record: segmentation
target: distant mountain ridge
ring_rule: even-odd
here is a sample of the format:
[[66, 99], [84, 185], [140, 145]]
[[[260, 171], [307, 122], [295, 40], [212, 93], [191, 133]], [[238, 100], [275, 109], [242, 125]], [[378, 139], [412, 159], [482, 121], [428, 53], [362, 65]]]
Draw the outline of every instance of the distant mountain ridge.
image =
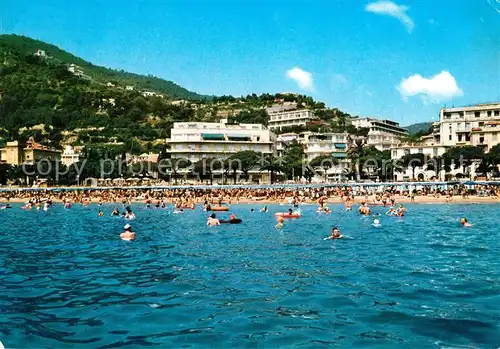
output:
[[412, 124], [408, 126], [404, 126], [408, 131], [409, 135], [414, 134], [421, 132], [424, 132], [429, 130], [433, 123], [434, 122], [420, 122], [422, 123], [418, 123]]
[[117, 70], [95, 65], [56, 46], [42, 41], [23, 36], [12, 34], [0, 35], [0, 47], [13, 49], [24, 55], [34, 54], [38, 50], [43, 50], [49, 56], [65, 64], [74, 64], [82, 68], [85, 74], [91, 77], [94, 81], [102, 83], [111, 83], [122, 86], [133, 86], [137, 89], [151, 91], [165, 94], [172, 99], [199, 100], [211, 99], [212, 96], [201, 95], [197, 93], [190, 91], [170, 81], [150, 75], [143, 75]]

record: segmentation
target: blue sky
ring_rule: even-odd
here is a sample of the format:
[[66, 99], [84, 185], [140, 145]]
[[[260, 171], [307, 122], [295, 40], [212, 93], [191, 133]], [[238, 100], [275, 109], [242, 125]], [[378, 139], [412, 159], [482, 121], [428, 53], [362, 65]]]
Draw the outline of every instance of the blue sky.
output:
[[500, 101], [500, 0], [446, 0], [434, 1], [412, 0], [379, 1], [339, 0], [282, 1], [274, 0], [248, 1], [240, 0], [212, 1], [204, 0], [160, 1], [49, 1], [3, 0], [0, 10], [0, 33], [22, 34], [52, 43], [98, 65], [166, 78], [199, 93], [220, 95], [225, 94], [239, 95], [251, 93], [301, 92], [354, 115], [388, 118], [407, 124], [436, 119], [441, 106]]

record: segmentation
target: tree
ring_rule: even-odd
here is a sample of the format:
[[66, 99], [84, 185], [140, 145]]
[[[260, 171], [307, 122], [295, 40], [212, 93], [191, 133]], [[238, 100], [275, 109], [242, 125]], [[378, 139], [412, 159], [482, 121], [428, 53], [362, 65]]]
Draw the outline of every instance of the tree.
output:
[[204, 158], [199, 160], [193, 164], [193, 173], [198, 176], [201, 180], [205, 179], [209, 179], [211, 186], [213, 183], [213, 172], [219, 170], [223, 168], [223, 160], [218, 159], [214, 158]]
[[269, 115], [265, 109], [252, 109], [248, 110], [243, 110], [237, 115], [233, 117], [229, 117], [229, 123], [257, 123], [267, 125], [269, 119]]
[[261, 155], [253, 151], [240, 151], [230, 156], [227, 160], [227, 165], [229, 169], [233, 171], [234, 184], [236, 184], [236, 171], [239, 170], [243, 173], [245, 179], [248, 180], [248, 173], [250, 169], [257, 165]]
[[356, 177], [356, 180], [360, 180], [361, 175], [360, 160], [363, 156], [365, 147], [366, 137], [360, 136], [352, 136], [348, 135], [347, 138], [348, 147], [347, 152], [347, 156], [350, 160], [351, 165], [351, 169], [349, 173], [352, 178]]
[[316, 157], [310, 161], [309, 165], [314, 168], [321, 168], [323, 171], [325, 182], [327, 181], [327, 170], [330, 169], [339, 164], [339, 160], [335, 158], [330, 155], [321, 155], [317, 157]]
[[176, 177], [180, 169], [184, 169], [190, 166], [191, 165], [191, 161], [187, 159], [183, 158], [172, 158], [168, 164], [168, 166], [171, 172], [171, 177], [175, 178], [174, 179], [174, 183], [177, 184], [177, 179]]
[[445, 157], [440, 156], [436, 156], [428, 160], [426, 164], [426, 170], [435, 171], [437, 179], [441, 179], [440, 174], [443, 169], [445, 172], [449, 172], [451, 169], [450, 165], [451, 165]]
[[288, 179], [294, 180], [297, 175], [304, 175], [303, 171], [304, 159], [304, 153], [303, 146], [294, 139], [292, 142], [285, 144], [284, 154], [282, 160], [287, 166], [283, 169]]
[[443, 156], [446, 161], [450, 163], [454, 163], [454, 167], [457, 169], [462, 165], [463, 174], [467, 173], [470, 166], [476, 161], [480, 161], [486, 158], [485, 156], [483, 148], [475, 146], [456, 146], [448, 149]]
[[415, 181], [415, 171], [417, 167], [423, 167], [425, 163], [425, 155], [421, 153], [411, 153], [403, 156], [400, 160], [402, 164], [405, 168], [411, 168], [412, 170], [412, 180]]
[[274, 184], [275, 178], [276, 173], [281, 171], [283, 167], [282, 164], [282, 159], [279, 159], [274, 156], [275, 155], [269, 154], [267, 156], [261, 159], [261, 170], [264, 170], [269, 171], [270, 175], [270, 184]]

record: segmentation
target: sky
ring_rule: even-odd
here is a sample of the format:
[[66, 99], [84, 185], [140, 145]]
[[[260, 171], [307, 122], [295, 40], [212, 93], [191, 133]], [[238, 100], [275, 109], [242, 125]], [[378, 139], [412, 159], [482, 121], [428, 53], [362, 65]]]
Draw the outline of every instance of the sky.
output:
[[25, 35], [54, 44], [97, 65], [165, 78], [198, 93], [213, 95], [234, 95], [287, 92], [303, 93], [353, 115], [393, 119], [404, 125], [438, 119], [439, 109], [444, 106], [457, 106], [500, 101], [500, 0], [401, 0], [389, 1], [333, 0], [232, 0], [220, 1], [198, 0], [116, 1], [112, 0], [60, 1], [38, 1], [2, 0], [0, 11], [0, 33]]

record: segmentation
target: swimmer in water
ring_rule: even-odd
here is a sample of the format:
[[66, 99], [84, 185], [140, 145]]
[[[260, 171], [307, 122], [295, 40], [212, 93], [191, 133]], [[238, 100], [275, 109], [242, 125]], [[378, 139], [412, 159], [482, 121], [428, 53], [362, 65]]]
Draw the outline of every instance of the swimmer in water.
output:
[[98, 215], [99, 217], [103, 216], [103, 211], [101, 210], [98, 211]]
[[379, 227], [381, 226], [380, 221], [379, 219], [374, 219], [373, 224], [371, 224], [375, 227]]
[[367, 206], [366, 202], [363, 202], [361, 206], [359, 207], [358, 212], [363, 215], [370, 215], [370, 211], [371, 212], [369, 207]]
[[216, 226], [220, 225], [220, 222], [216, 217], [215, 213], [212, 213], [207, 221], [207, 226]]
[[265, 207], [260, 210], [260, 212], [268, 212], [267, 204]]
[[397, 210], [396, 213], [397, 216], [402, 217], [405, 215], [406, 211], [407, 211], [405, 207], [401, 204]]
[[342, 236], [338, 227], [334, 227], [333, 229], [332, 227], [332, 231], [330, 236], [324, 239], [324, 240], [335, 239], [339, 239], [343, 238], [343, 234]]
[[394, 208], [394, 207], [391, 206], [389, 210], [386, 213], [386, 215], [391, 216], [395, 216], [397, 212], [396, 211]]
[[111, 215], [114, 216], [119, 216], [120, 214], [119, 210], [117, 210], [119, 209], [115, 207]]
[[235, 214], [234, 213], [229, 216], [229, 220], [235, 220], [236, 218]]
[[275, 227], [276, 228], [281, 229], [283, 228], [284, 218], [280, 216], [278, 218], [278, 222]]
[[130, 224], [125, 224], [124, 228], [124, 232], [121, 233], [120, 236], [121, 239], [126, 241], [130, 241], [135, 240], [136, 236], [136, 233], [132, 231], [132, 228]]
[[348, 197], [345, 203], [345, 211], [352, 211], [352, 202]]
[[468, 222], [467, 218], [465, 217], [464, 216], [461, 220], [461, 223], [463, 227], [472, 227], [472, 224]]
[[124, 218], [128, 220], [132, 220], [136, 218], [135, 214], [132, 211], [130, 207], [131, 206], [127, 206], [126, 208], [126, 212]]

